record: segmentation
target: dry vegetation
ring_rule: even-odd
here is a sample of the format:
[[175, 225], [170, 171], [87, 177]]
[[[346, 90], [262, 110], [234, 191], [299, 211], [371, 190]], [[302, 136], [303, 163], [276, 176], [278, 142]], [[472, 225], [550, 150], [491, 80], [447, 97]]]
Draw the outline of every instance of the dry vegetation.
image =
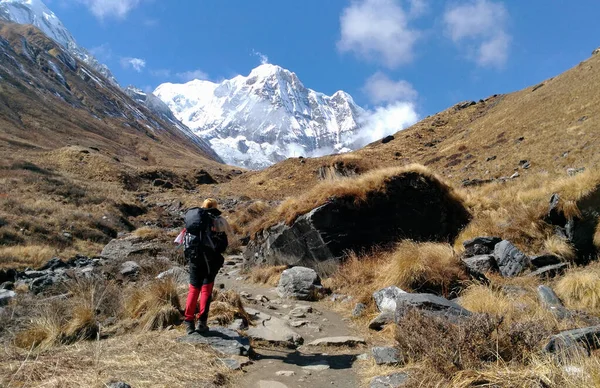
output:
[[580, 269], [575, 269], [569, 272], [557, 282], [555, 290], [559, 296], [569, 308], [584, 310], [599, 317], [600, 315], [600, 265], [596, 263]]
[[251, 268], [253, 269], [250, 272], [250, 278], [252, 282], [256, 283], [269, 285], [274, 287], [278, 285], [281, 275], [284, 270], [288, 268], [288, 266], [259, 266]]

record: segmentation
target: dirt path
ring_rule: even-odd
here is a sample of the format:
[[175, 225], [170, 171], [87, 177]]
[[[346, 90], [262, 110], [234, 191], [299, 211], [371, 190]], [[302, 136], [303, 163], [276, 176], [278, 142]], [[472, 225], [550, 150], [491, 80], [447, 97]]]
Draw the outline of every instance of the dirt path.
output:
[[[222, 283], [226, 289], [233, 289], [245, 296], [244, 302], [249, 311], [255, 311], [283, 320], [287, 330], [291, 329], [302, 337], [304, 345], [293, 348], [281, 346], [255, 344], [253, 348], [256, 354], [252, 364], [244, 368], [245, 372], [236, 383], [236, 387], [250, 388], [341, 387], [347, 388], [360, 386], [355, 363], [358, 356], [369, 351], [365, 345], [353, 347], [315, 347], [305, 345], [315, 340], [327, 337], [352, 336], [353, 333], [348, 322], [336, 313], [331, 311], [323, 303], [279, 299], [274, 288], [244, 282], [238, 272], [240, 265], [239, 259], [233, 257], [229, 264], [224, 267], [221, 274], [217, 277], [216, 284]], [[301, 317], [290, 317], [290, 312], [298, 307], [302, 310], [313, 310], [304, 314], [292, 313]], [[264, 296], [261, 301], [257, 301], [257, 296]]]

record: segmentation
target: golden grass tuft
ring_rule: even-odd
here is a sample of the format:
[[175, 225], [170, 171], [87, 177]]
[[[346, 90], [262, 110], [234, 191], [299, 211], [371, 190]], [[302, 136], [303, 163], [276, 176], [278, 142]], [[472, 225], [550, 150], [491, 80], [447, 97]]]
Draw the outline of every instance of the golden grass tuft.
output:
[[57, 344], [61, 341], [63, 333], [63, 320], [60, 312], [51, 306], [47, 306], [41, 310], [39, 316], [32, 318], [28, 326], [25, 330], [18, 332], [15, 337], [15, 345], [21, 348], [27, 349], [40, 348], [48, 348]]
[[22, 268], [28, 266], [39, 267], [44, 264], [57, 253], [57, 249], [49, 246], [39, 245], [30, 245], [26, 246], [8, 246], [0, 247], [0, 267]]
[[250, 317], [244, 308], [242, 300], [239, 294], [233, 290], [228, 290], [224, 292], [220, 292], [214, 289], [213, 296], [213, 302], [211, 303], [210, 310], [209, 319], [217, 321], [221, 325], [227, 325], [237, 318], [242, 319], [246, 325], [250, 322]]
[[352, 252], [331, 278], [326, 280], [328, 287], [353, 296], [357, 301], [368, 305], [372, 303], [372, 295], [381, 284], [378, 282], [383, 268], [387, 261], [387, 257], [385, 252], [374, 252], [369, 255], [359, 255]]
[[406, 290], [418, 292], [432, 292], [448, 296], [454, 287], [460, 282], [468, 280], [465, 271], [458, 257], [451, 246], [447, 244], [426, 242], [422, 243], [406, 240], [399, 243], [393, 251], [389, 253], [386, 265], [381, 268], [378, 284], [384, 286], [395, 285]]
[[594, 236], [594, 244], [599, 250], [600, 248], [600, 223], [599, 223], [596, 229]]
[[139, 228], [132, 232], [133, 235], [140, 238], [144, 240], [151, 240], [155, 239], [164, 234], [164, 231], [159, 228], [153, 227], [144, 226], [144, 227]]
[[130, 318], [136, 319], [140, 328], [144, 331], [162, 329], [179, 323], [181, 319], [180, 312], [181, 306], [176, 285], [172, 279], [163, 279], [159, 280], [154, 280], [142, 287], [134, 289], [130, 295], [126, 298], [124, 307]]
[[550, 253], [569, 261], [573, 261], [576, 257], [576, 253], [574, 248], [567, 240], [560, 237], [556, 235], [551, 235], [544, 240], [543, 249], [548, 253]]
[[265, 284], [273, 287], [278, 285], [282, 272], [288, 268], [287, 266], [284, 265], [280, 266], [259, 266], [255, 267], [251, 270], [250, 277], [251, 281], [255, 283], [261, 284]]
[[600, 266], [597, 264], [592, 264], [585, 268], [571, 270], [558, 281], [555, 288], [557, 294], [570, 309], [585, 310], [596, 315], [600, 313]]

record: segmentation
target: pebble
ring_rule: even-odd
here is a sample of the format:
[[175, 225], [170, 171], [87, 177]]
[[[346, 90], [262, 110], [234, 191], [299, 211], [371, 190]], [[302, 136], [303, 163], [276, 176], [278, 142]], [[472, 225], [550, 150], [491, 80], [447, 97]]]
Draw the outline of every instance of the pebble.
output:
[[279, 371], [275, 373], [277, 374], [275, 375], [280, 376], [288, 377], [295, 376], [295, 372], [293, 371]]

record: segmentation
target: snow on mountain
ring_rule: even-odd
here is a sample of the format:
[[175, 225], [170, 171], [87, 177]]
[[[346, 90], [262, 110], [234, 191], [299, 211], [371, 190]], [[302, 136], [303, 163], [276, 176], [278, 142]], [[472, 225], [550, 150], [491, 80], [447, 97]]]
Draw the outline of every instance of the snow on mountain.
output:
[[116, 80], [106, 65], [100, 63], [84, 48], [77, 45], [74, 38], [54, 13], [40, 0], [0, 0], [0, 20], [5, 20], [20, 24], [31, 24], [37, 27], [47, 36], [68, 50], [70, 54], [88, 65], [108, 79], [112, 84], [118, 85]]
[[346, 92], [339, 91], [331, 96], [306, 88], [294, 73], [273, 64], [264, 64], [254, 69], [247, 77], [240, 76], [218, 83], [201, 80], [196, 80], [183, 84], [164, 83], [153, 92], [173, 111], [174, 115], [199, 136], [210, 141], [213, 148], [226, 163], [251, 168], [263, 168], [288, 157], [299, 156], [313, 156], [349, 150], [359, 125], [359, 119], [364, 112]]

